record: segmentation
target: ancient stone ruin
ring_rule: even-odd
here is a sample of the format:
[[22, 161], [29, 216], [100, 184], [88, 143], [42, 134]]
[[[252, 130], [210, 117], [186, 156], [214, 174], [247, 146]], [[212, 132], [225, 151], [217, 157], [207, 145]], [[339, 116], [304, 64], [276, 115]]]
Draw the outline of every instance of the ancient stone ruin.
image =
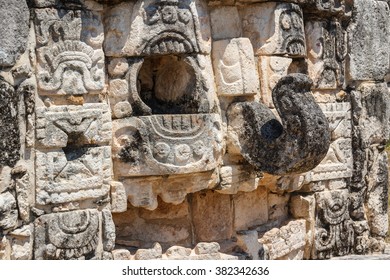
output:
[[385, 147], [390, 135], [390, 103], [389, 86], [390, 22], [389, 1], [361, 0], [167, 0], [0, 0], [0, 259], [327, 259], [338, 256], [383, 253], [388, 229], [387, 203], [388, 195], [388, 171]]

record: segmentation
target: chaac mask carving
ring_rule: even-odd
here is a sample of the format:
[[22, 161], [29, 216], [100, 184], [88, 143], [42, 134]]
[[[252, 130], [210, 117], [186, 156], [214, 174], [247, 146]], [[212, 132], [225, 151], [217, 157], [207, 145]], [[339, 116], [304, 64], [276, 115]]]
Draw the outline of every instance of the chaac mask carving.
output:
[[[384, 2], [372, 4], [356, 1], [353, 15], [350, 1], [330, 1], [314, 0], [248, 3], [225, 5], [225, 1], [181, 0], [93, 1], [51, 1], [31, 0], [18, 15], [31, 11], [30, 31], [23, 20], [21, 37], [30, 36], [15, 53], [3, 48], [10, 56], [3, 60], [0, 52], [0, 96], [4, 99], [0, 121], [12, 129], [0, 131], [4, 139], [0, 144], [0, 236], [0, 259], [145, 259], [149, 258], [188, 259], [232, 258], [277, 259], [329, 258], [355, 253], [363, 254], [382, 250], [385, 233], [387, 172], [383, 146], [388, 137], [388, 89], [379, 74], [388, 70], [388, 56], [373, 72], [369, 62], [355, 55], [365, 45], [357, 34], [364, 29], [369, 42], [373, 36], [363, 22], [365, 10], [375, 14], [370, 23], [380, 33], [389, 34], [388, 8]], [[389, 36], [372, 45], [379, 54], [385, 54]], [[345, 46], [348, 36], [352, 38], [350, 49]], [[4, 0], [0, 0], [0, 11], [5, 11]], [[137, 249], [135, 256], [129, 249]]]

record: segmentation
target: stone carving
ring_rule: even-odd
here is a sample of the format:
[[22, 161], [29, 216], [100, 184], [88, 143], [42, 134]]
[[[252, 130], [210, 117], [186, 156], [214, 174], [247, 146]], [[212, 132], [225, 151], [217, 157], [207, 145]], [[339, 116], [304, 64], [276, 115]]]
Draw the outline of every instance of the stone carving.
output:
[[315, 194], [317, 206], [317, 214], [315, 234], [315, 241], [316, 257], [319, 259], [324, 259], [333, 256], [342, 256], [351, 252], [354, 244], [354, 231], [352, 221], [350, 218], [348, 209], [349, 205], [348, 190], [335, 190], [337, 191], [325, 192]]
[[212, 53], [213, 57], [214, 71], [216, 75], [217, 91], [219, 95], [235, 96], [236, 95], [254, 95], [259, 93], [259, 80], [254, 59], [252, 46], [248, 38], [236, 38], [236, 39], [215, 41], [213, 44], [213, 51]]
[[45, 148], [61, 148], [69, 146], [94, 145], [100, 145], [109, 144], [111, 140], [111, 120], [107, 105], [103, 104], [87, 104], [83, 106], [58, 106], [46, 108], [37, 108], [36, 113], [36, 137], [39, 145]]
[[113, 122], [113, 133], [114, 139], [113, 143], [114, 163], [114, 168], [119, 176], [130, 176], [172, 174], [180, 174], [211, 170], [217, 167], [219, 162], [219, 157], [222, 151], [221, 126], [218, 115], [208, 114], [198, 114], [196, 115], [158, 115], [118, 120]]
[[[23, 54], [27, 46], [28, 29], [29, 21], [29, 10], [26, 1], [14, 0], [0, 0], [0, 13], [2, 16], [0, 24], [2, 28], [0, 28], [0, 66], [10, 67], [14, 65], [21, 54]], [[13, 28], [6, 28], [11, 26]]]
[[36, 203], [40, 205], [55, 204], [78, 201], [88, 199], [96, 199], [104, 197], [108, 195], [110, 188], [109, 184], [111, 176], [111, 153], [109, 147], [80, 147], [78, 148], [73, 148], [53, 150], [48, 152], [37, 151], [36, 160]]
[[86, 11], [57, 10], [53, 9], [37, 9], [35, 12], [35, 21], [38, 47], [37, 52], [38, 63], [37, 72], [39, 91], [41, 95], [59, 94], [60, 95], [79, 95], [89, 93], [99, 93], [104, 87], [104, 55], [102, 49], [103, 37], [103, 29], [99, 15]]
[[272, 100], [272, 91], [277, 83], [281, 78], [289, 73], [289, 69], [292, 62], [292, 58], [275, 56], [259, 56], [258, 64], [260, 76], [261, 94], [261, 99], [263, 104], [270, 108], [274, 108], [274, 104]]
[[17, 226], [18, 214], [16, 201], [13, 195], [9, 192], [5, 192], [5, 193], [0, 194], [0, 229], [3, 233], [6, 230], [11, 230], [15, 228]]
[[13, 87], [0, 76], [0, 96], [1, 100], [0, 105], [0, 109], [1, 113], [0, 118], [0, 138], [2, 139], [0, 142], [0, 166], [14, 166], [20, 157], [20, 138], [19, 140], [20, 133], [18, 125], [19, 125], [17, 111], [18, 113], [18, 102], [19, 100]]
[[134, 115], [165, 114], [185, 114], [208, 113], [212, 105], [210, 95], [214, 93], [210, 88], [211, 81], [205, 76], [210, 70], [206, 64], [210, 65], [210, 61], [205, 61], [204, 56], [198, 55], [196, 56], [186, 56], [185, 58], [174, 56], [165, 56], [151, 57], [147, 59], [133, 59], [127, 74], [127, 78], [129, 85], [129, 97], [133, 110]]
[[241, 13], [243, 21], [243, 35], [252, 41], [256, 55], [284, 55], [294, 57], [306, 57], [306, 49], [302, 10], [298, 5], [290, 3], [284, 3], [268, 2], [242, 8]]
[[306, 172], [318, 165], [326, 154], [330, 143], [330, 136], [328, 122], [326, 118], [310, 93], [312, 83], [308, 77], [302, 74], [291, 74], [280, 79], [273, 91], [273, 98], [275, 106], [282, 120], [283, 126], [268, 108], [259, 103], [241, 102], [233, 104], [228, 111], [229, 126], [237, 136], [241, 152], [244, 158], [257, 169], [273, 174], [286, 174]]
[[311, 182], [325, 180], [344, 178], [350, 178], [352, 175], [352, 154], [351, 131], [351, 108], [349, 103], [330, 103], [326, 104], [318, 104], [328, 119], [331, 136], [331, 143], [328, 151], [325, 157], [317, 167], [305, 174], [305, 182]]
[[[109, 56], [127, 55], [128, 56], [147, 56], [151, 55], [205, 53], [210, 53], [210, 29], [208, 16], [204, 2], [188, 0], [181, 1], [177, 0], [139, 0], [134, 4], [123, 4], [110, 10], [107, 17], [108, 34], [105, 44], [105, 50]], [[131, 15], [130, 20], [127, 18]]]
[[335, 21], [330, 22], [322, 21], [310, 21], [305, 25], [306, 33], [311, 36], [307, 36], [308, 56], [308, 70], [310, 76], [314, 81], [314, 87], [318, 89], [335, 89], [341, 86], [344, 81], [344, 66], [343, 62], [345, 57], [346, 41], [345, 34], [339, 22]]
[[83, 210], [61, 213], [55, 213], [42, 216], [35, 221], [35, 232], [34, 255], [35, 259], [77, 259], [81, 258], [90, 259], [96, 257], [97, 253], [100, 232], [99, 227], [100, 220], [98, 211], [94, 210]]
[[[389, 59], [390, 51], [388, 47], [390, 43], [389, 38], [390, 26], [389, 7], [384, 1], [373, 1], [355, 0], [354, 4], [356, 11], [353, 16], [352, 23], [349, 27], [350, 44], [349, 65], [349, 78], [353, 80], [382, 80], [387, 73], [389, 68]], [[378, 36], [375, 34], [382, 34], [382, 36]]]

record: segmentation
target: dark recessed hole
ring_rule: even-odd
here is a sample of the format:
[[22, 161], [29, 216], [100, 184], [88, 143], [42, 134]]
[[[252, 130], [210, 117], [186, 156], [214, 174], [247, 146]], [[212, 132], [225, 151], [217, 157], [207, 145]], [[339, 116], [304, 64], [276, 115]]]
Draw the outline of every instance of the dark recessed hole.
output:
[[276, 119], [272, 119], [264, 124], [261, 128], [261, 134], [263, 138], [269, 141], [275, 140], [276, 139], [281, 136], [281, 135], [283, 132], [283, 127]]

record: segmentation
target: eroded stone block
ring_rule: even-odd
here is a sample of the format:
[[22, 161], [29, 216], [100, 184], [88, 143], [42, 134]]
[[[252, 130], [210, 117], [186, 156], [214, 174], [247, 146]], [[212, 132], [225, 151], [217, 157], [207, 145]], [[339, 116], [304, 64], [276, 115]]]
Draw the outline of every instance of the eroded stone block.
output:
[[23, 54], [27, 46], [27, 41], [29, 26], [29, 12], [27, 4], [25, 0], [0, 0], [0, 14], [2, 15], [0, 23], [1, 28], [0, 29], [0, 66], [13, 66], [22, 53]]
[[243, 36], [248, 37], [251, 41], [256, 55], [285, 55], [289, 57], [306, 57], [306, 49], [302, 10], [298, 5], [291, 3], [284, 3], [268, 2], [240, 8], [240, 13], [242, 18]]
[[217, 91], [219, 95], [235, 96], [238, 95], [254, 95], [259, 93], [259, 80], [253, 53], [253, 49], [251, 43], [248, 38], [236, 38], [228, 40], [213, 41], [213, 51], [212, 51], [214, 70], [216, 77]]
[[230, 166], [225, 165], [220, 168], [220, 176], [221, 180], [216, 190], [217, 192], [225, 194], [235, 194], [240, 191], [243, 192], [250, 192], [254, 191], [258, 187], [259, 181], [259, 176], [251, 166], [243, 165], [228, 165]]
[[83, 147], [80, 148], [57, 150], [46, 152], [37, 151], [36, 156], [36, 203], [40, 205], [56, 204], [91, 199], [103, 198], [108, 195], [110, 190], [111, 172], [111, 152], [109, 147]]
[[350, 49], [348, 70], [350, 80], [382, 80], [387, 73], [389, 68], [389, 63], [390, 47], [389, 49], [390, 15], [389, 7], [384, 1], [364, 0], [356, 0], [354, 3], [355, 8], [352, 20], [349, 29], [349, 47]]
[[231, 39], [241, 37], [242, 30], [240, 17], [239, 16], [238, 10], [236, 6], [222, 6], [218, 7], [213, 7], [210, 11], [211, 31], [213, 40]]
[[121, 55], [132, 56], [140, 56], [156, 54], [178, 54], [201, 53], [209, 53], [211, 37], [210, 30], [208, 13], [204, 2], [187, 0], [183, 1], [172, 1], [140, 0], [135, 3], [123, 3], [113, 7], [108, 12], [106, 16], [107, 36], [105, 43], [106, 56], [117, 56]]
[[36, 132], [37, 144], [44, 148], [64, 148], [68, 146], [99, 145], [109, 144], [111, 141], [111, 118], [106, 104], [86, 104], [83, 106], [77, 106], [73, 105], [67, 106], [56, 106], [45, 108], [38, 108], [36, 111]]
[[44, 215], [35, 220], [34, 259], [90, 259], [99, 257], [98, 246], [100, 238], [100, 231], [99, 227], [100, 221], [98, 210], [81, 210], [77, 211]]
[[116, 176], [129, 177], [136, 176], [174, 174], [181, 174], [212, 170], [217, 167], [222, 148], [221, 130], [220, 121], [218, 115], [208, 114], [210, 115], [200, 114], [198, 115], [157, 115], [117, 120], [113, 122], [113, 144], [114, 168]]
[[101, 16], [99, 13], [83, 10], [58, 10], [51, 8], [34, 10], [34, 20], [36, 32], [37, 50], [37, 76], [39, 92], [40, 95], [65, 95], [98, 94], [104, 88], [105, 78], [104, 54], [102, 49], [102, 45], [104, 38], [104, 33]]
[[5, 192], [5, 193], [0, 194], [0, 230], [3, 231], [12, 229], [16, 227], [17, 226], [18, 216], [17, 204], [15, 199], [13, 195], [9, 192]]
[[[280, 259], [303, 259], [303, 251], [306, 244], [306, 220], [296, 220], [290, 222], [286, 225], [281, 227], [280, 229], [274, 228], [264, 234], [259, 240], [259, 241], [263, 246], [266, 253], [267, 259], [273, 260]], [[301, 252], [300, 254], [296, 251]]]

